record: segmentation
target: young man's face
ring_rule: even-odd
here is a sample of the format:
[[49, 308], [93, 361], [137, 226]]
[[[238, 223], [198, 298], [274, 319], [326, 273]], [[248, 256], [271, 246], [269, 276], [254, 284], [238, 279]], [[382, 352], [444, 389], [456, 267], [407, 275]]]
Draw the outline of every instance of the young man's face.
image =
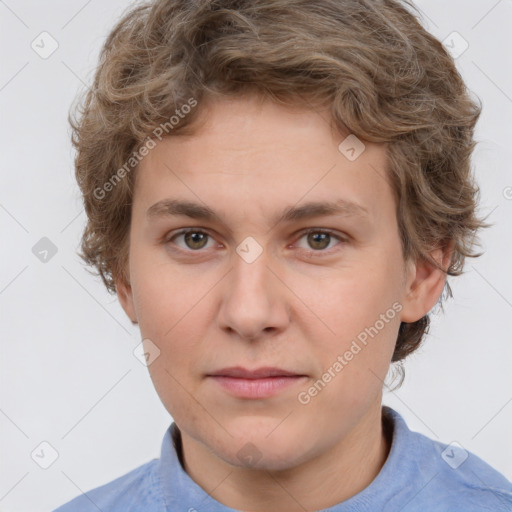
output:
[[[326, 112], [284, 107], [247, 97], [213, 102], [205, 112], [207, 121], [193, 136], [164, 138], [141, 163], [137, 173], [130, 235], [129, 286], [119, 285], [121, 303], [131, 318], [139, 323], [143, 339], [149, 339], [161, 352], [148, 368], [161, 400], [189, 442], [231, 464], [273, 469], [290, 468], [346, 445], [364, 444], [365, 435], [380, 421], [381, 390], [393, 352], [401, 320], [415, 321], [425, 313], [410, 303], [409, 293], [418, 268], [403, 261], [392, 190], [385, 178], [385, 147], [367, 143], [363, 151], [348, 140], [340, 152], [338, 146], [345, 136], [333, 136]], [[178, 202], [196, 203], [196, 214], [211, 210], [216, 218], [174, 214]], [[303, 208], [311, 203], [321, 207], [338, 203], [339, 211], [310, 214]], [[189, 236], [178, 233], [189, 228]]]

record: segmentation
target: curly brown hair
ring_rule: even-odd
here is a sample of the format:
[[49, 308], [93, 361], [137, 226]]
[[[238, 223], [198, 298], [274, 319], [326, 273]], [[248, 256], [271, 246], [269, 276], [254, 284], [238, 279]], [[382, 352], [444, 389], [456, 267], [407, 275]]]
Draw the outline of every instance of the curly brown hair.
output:
[[[280, 103], [303, 103], [310, 108], [328, 105], [334, 125], [366, 141], [387, 143], [388, 172], [394, 195], [404, 258], [424, 259], [441, 268], [429, 253], [435, 248], [453, 245], [451, 261], [443, 271], [452, 276], [462, 274], [465, 257], [480, 256], [472, 252], [477, 230], [488, 225], [475, 215], [479, 190], [470, 170], [474, 126], [480, 114], [480, 105], [472, 100], [454, 62], [441, 43], [423, 28], [413, 4], [406, 0], [156, 0], [131, 8], [111, 31], [102, 49], [93, 84], [70, 119], [76, 153], [76, 177], [82, 193], [88, 220], [81, 242], [81, 257], [96, 269], [110, 292], [116, 293], [115, 278], [126, 279], [132, 198], [137, 164], [156, 136], [191, 133], [203, 100], [221, 95], [258, 94]], [[428, 315], [415, 322], [401, 324], [392, 361], [400, 361], [418, 347], [430, 323]], [[452, 296], [448, 282], [444, 289]]]

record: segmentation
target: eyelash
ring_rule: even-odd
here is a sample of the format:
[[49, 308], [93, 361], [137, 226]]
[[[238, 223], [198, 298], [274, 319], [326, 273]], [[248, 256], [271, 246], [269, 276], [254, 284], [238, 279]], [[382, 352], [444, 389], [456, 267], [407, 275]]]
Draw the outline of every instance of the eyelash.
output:
[[[333, 230], [322, 228], [308, 228], [300, 233], [298, 240], [312, 233], [319, 234], [327, 234], [336, 239], [342, 244], [348, 242], [347, 238], [340, 236]], [[180, 236], [190, 233], [204, 234], [208, 237], [213, 238], [208, 232], [198, 228], [187, 228], [179, 231], [164, 239], [164, 243], [174, 243], [173, 240]], [[308, 256], [315, 255], [322, 256], [331, 254], [332, 249], [326, 250], [304, 249], [300, 248], [301, 251], [305, 252]], [[196, 253], [205, 252], [201, 249], [194, 250], [190, 249], [183, 249], [178, 247], [176, 250], [184, 253]]]

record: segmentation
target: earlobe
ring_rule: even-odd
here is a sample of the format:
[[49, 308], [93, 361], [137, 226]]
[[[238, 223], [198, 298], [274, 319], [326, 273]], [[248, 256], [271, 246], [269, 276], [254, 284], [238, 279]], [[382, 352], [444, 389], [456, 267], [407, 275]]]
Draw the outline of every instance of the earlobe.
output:
[[[421, 260], [414, 263], [409, 263], [405, 295], [403, 302], [403, 308], [401, 314], [401, 321], [408, 323], [415, 322], [427, 314], [432, 309], [439, 299], [441, 295], [446, 282], [446, 273], [439, 269], [432, 263], [425, 260]], [[430, 253], [433, 258], [446, 270], [451, 260], [452, 248], [451, 244], [443, 248], [438, 248]]]
[[121, 305], [123, 309], [133, 324], [137, 324], [138, 323], [136, 315], [135, 310], [133, 299], [133, 295], [131, 285], [123, 279], [115, 279], [117, 294]]

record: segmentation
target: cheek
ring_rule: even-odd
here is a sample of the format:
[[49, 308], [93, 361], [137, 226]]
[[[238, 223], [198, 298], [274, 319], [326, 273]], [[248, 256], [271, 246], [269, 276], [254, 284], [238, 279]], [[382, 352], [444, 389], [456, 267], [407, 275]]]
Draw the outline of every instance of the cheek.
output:
[[[156, 391], [168, 412], [178, 422], [185, 418], [187, 422], [194, 422], [196, 418], [201, 418], [201, 411], [191, 398], [197, 396], [199, 382], [197, 378], [204, 351], [202, 344], [204, 333], [201, 322], [202, 314], [201, 305], [194, 301], [195, 307], [190, 307], [188, 300], [177, 300], [174, 294], [166, 294], [154, 295], [148, 290], [146, 295], [141, 294], [140, 301], [144, 314], [140, 319], [140, 329], [143, 337], [151, 339], [160, 352], [157, 358], [147, 367]], [[158, 295], [158, 301], [153, 300]]]
[[308, 303], [317, 316], [311, 321], [307, 319], [301, 320], [301, 330], [309, 331], [307, 335], [311, 340], [315, 340], [311, 347], [314, 358], [321, 363], [323, 374], [315, 376], [322, 381], [316, 386], [322, 389], [322, 398], [316, 402], [328, 402], [346, 407], [354, 407], [356, 402], [378, 393], [386, 376], [396, 341], [400, 322], [400, 311], [399, 294], [395, 283], [397, 279], [396, 268], [390, 272], [389, 265], [378, 265], [361, 264], [361, 271], [353, 267], [350, 272], [340, 273], [337, 279], [326, 280], [322, 288], [322, 294], [308, 294]]
[[[310, 326], [317, 335], [311, 339], [318, 339], [322, 345], [322, 350], [330, 346], [341, 350], [346, 343], [378, 322], [376, 329], [388, 331], [387, 327], [398, 322], [399, 315], [393, 305], [400, 297], [396, 284], [396, 269], [392, 272], [385, 266], [374, 266], [361, 264], [360, 268], [356, 267], [341, 270], [338, 274], [332, 274], [316, 282], [313, 288], [310, 281], [298, 280], [294, 285], [294, 291], [306, 306], [297, 317], [305, 330]], [[388, 312], [384, 328], [379, 319]]]
[[148, 368], [152, 379], [160, 396], [172, 396], [176, 394], [181, 384], [188, 389], [190, 377], [194, 372], [199, 360], [202, 349], [200, 345], [204, 335], [204, 327], [207, 321], [206, 301], [201, 300], [205, 293], [202, 286], [198, 286], [185, 275], [181, 274], [167, 265], [154, 265], [134, 260], [135, 265], [132, 280], [134, 302], [142, 338], [151, 340], [159, 350], [159, 356]]
[[193, 314], [205, 292], [203, 286], [198, 286], [197, 279], [187, 274], [186, 269], [180, 269], [166, 261], [162, 261], [160, 251], [148, 251], [135, 252], [131, 256], [131, 276], [134, 304], [138, 317], [141, 334], [146, 337], [164, 340], [179, 326], [188, 315]]

